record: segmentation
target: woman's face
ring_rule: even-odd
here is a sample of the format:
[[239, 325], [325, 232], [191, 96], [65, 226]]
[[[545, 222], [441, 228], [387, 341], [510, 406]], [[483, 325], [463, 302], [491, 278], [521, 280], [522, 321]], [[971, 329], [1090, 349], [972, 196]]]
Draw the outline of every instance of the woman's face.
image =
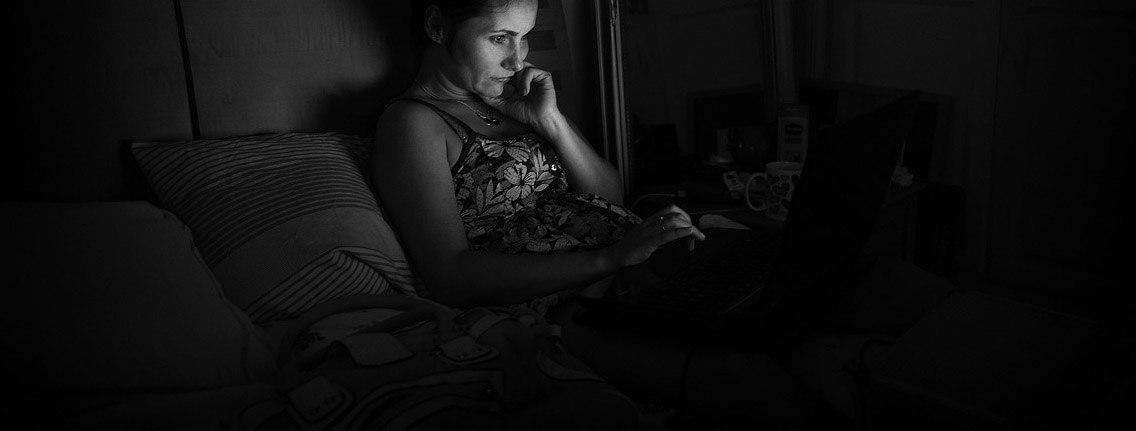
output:
[[527, 33], [535, 26], [537, 11], [536, 0], [512, 0], [485, 15], [474, 17], [460, 24], [455, 32], [450, 50], [454, 67], [446, 74], [452, 82], [468, 91], [487, 97], [498, 97], [514, 73], [524, 68], [524, 60], [528, 53]]

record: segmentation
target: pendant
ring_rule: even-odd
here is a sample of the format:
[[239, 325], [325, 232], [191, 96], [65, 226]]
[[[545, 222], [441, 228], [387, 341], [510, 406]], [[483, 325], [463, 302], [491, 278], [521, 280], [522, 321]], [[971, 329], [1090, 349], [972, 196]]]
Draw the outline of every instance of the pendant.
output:
[[488, 125], [499, 125], [500, 121], [494, 116], [487, 114], [485, 114], [475, 110], [474, 113], [483, 121]]

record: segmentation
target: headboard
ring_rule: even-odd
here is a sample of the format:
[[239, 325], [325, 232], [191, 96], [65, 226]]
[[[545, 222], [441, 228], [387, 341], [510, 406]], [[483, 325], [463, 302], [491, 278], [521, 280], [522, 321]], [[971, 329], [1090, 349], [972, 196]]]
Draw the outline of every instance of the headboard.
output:
[[3, 151], [3, 200], [91, 201], [147, 198], [149, 192], [128, 151], [129, 141], [207, 138], [285, 131], [335, 131], [369, 137], [382, 107], [413, 79], [418, 60], [410, 38], [410, 1], [350, 0], [118, 0], [107, 2], [18, 2], [10, 13], [15, 50], [10, 91], [16, 134]]

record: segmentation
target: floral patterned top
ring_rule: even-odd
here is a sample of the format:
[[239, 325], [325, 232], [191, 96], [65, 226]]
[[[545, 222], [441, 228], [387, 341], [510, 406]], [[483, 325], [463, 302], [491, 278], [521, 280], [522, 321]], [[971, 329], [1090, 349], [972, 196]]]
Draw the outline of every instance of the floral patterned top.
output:
[[[418, 99], [405, 98], [429, 106], [451, 126], [463, 143], [461, 156], [451, 169], [457, 203], [471, 249], [516, 254], [545, 254], [595, 249], [614, 243], [623, 237], [629, 229], [641, 221], [638, 216], [623, 207], [595, 195], [570, 191], [566, 176], [553, 148], [544, 138], [535, 133], [503, 138], [493, 138], [476, 133], [468, 125], [426, 101]], [[552, 305], [554, 298], [539, 299], [533, 308], [542, 309]]]

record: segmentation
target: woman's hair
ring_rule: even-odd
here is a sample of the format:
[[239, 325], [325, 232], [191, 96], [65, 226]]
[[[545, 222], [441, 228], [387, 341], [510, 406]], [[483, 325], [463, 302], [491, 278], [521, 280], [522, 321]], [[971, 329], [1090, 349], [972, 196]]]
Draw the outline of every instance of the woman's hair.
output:
[[452, 36], [459, 25], [470, 18], [484, 15], [506, 6], [514, 0], [414, 0], [412, 9], [414, 41], [420, 48], [426, 46], [429, 40], [423, 29], [425, 22], [427, 8], [432, 5], [437, 6], [443, 18], [446, 38], [445, 43], [447, 50], [452, 42]]

